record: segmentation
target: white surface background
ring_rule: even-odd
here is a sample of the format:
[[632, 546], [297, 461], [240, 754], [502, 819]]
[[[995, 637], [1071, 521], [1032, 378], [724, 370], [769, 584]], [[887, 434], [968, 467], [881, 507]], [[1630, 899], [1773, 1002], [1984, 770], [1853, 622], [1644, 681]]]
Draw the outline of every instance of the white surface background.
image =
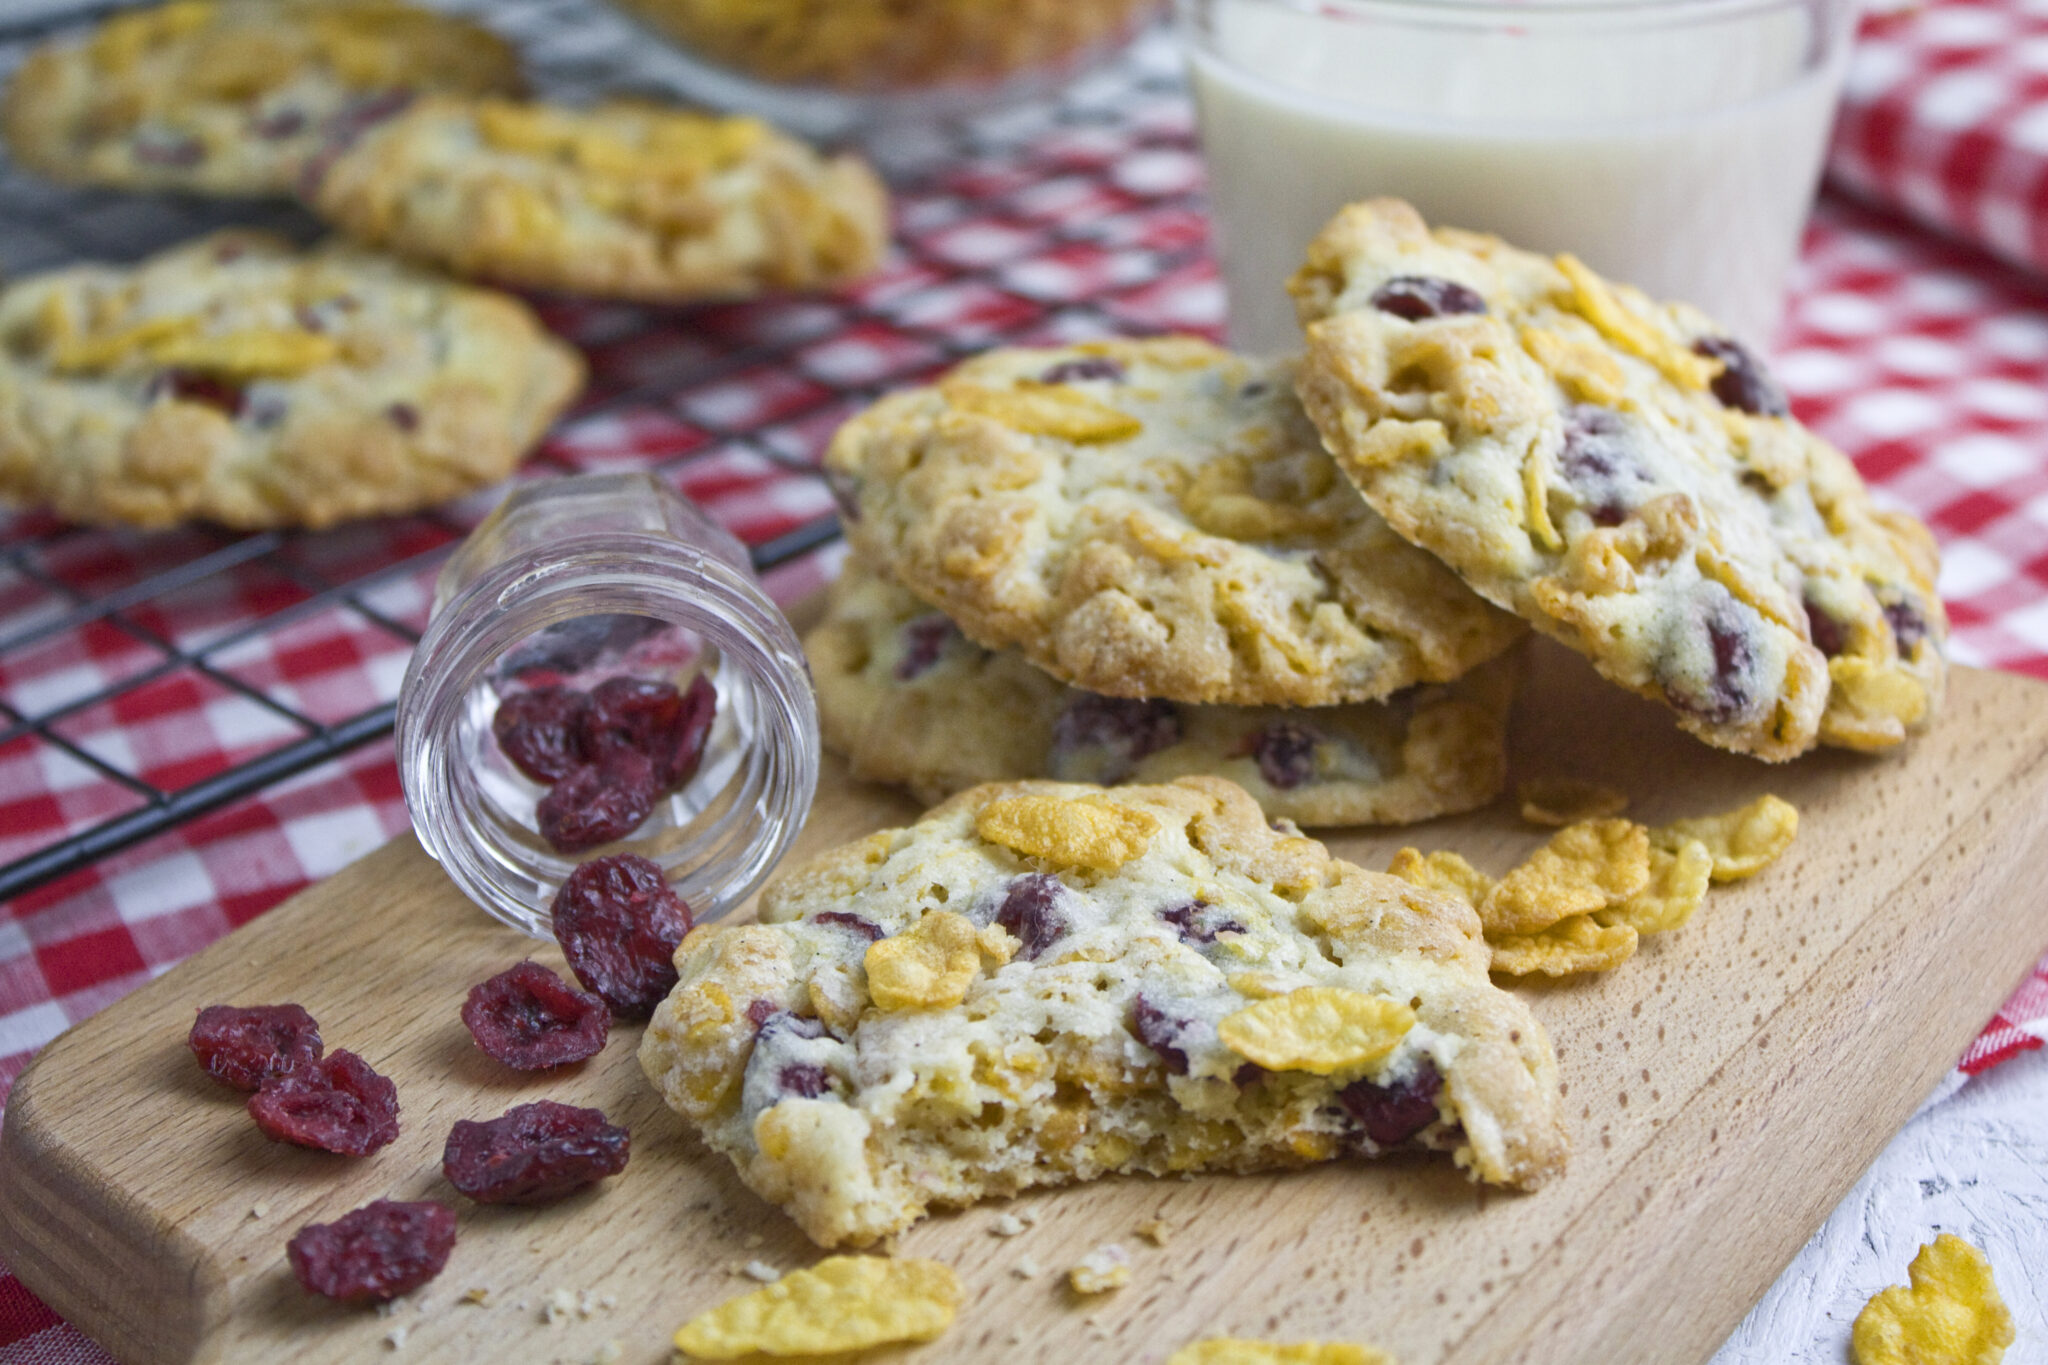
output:
[[2002, 1297], [2013, 1314], [2017, 1336], [2004, 1365], [2048, 1365], [2048, 1048], [2023, 1054], [1957, 1086], [1958, 1072], [1905, 1127], [1714, 1357], [1712, 1365], [1845, 1365], [1853, 1319], [1870, 1297], [1889, 1285], [1907, 1283], [1906, 1268], [1919, 1247], [1941, 1232], [1953, 1233], [1986, 1252]]

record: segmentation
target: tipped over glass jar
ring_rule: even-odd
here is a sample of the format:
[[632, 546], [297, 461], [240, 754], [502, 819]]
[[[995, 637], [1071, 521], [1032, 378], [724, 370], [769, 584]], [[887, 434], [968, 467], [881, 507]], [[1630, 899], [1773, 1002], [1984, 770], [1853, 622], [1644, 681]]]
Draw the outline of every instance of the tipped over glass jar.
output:
[[417, 837], [463, 892], [494, 917], [537, 937], [550, 933], [549, 906], [562, 882], [585, 859], [624, 851], [653, 861], [699, 922], [723, 915], [756, 891], [796, 837], [815, 793], [819, 751], [815, 700], [799, 643], [788, 622], [760, 588], [743, 547], [690, 502], [648, 474], [562, 478], [517, 489], [465, 542], [440, 572], [430, 623], [414, 653], [399, 695], [397, 725], [401, 780]]

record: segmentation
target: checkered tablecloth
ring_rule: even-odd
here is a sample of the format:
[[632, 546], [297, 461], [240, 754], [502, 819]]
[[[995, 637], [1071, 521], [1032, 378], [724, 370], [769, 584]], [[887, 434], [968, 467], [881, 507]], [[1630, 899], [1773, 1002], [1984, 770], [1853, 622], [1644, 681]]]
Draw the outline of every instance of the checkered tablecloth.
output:
[[[830, 499], [804, 468], [860, 396], [920, 377], [993, 339], [1047, 341], [1115, 331], [1217, 330], [1222, 306], [1197, 204], [1200, 174], [1185, 103], [1169, 95], [1109, 125], [1047, 128], [1012, 150], [949, 165], [899, 205], [899, 248], [882, 275], [844, 296], [692, 310], [660, 318], [604, 306], [555, 306], [548, 319], [592, 355], [596, 409], [566, 423], [524, 475], [657, 466], [752, 544], [824, 515]], [[35, 714], [121, 679], [140, 680], [109, 703], [64, 715], [62, 728], [92, 759], [86, 763], [19, 733], [0, 739], [0, 861], [121, 812], [137, 798], [108, 769], [174, 788], [260, 753], [291, 727], [263, 698], [282, 698], [300, 716], [338, 720], [395, 695], [413, 631], [423, 624], [434, 558], [485, 510], [485, 498], [448, 511], [289, 540], [236, 560], [231, 541], [209, 534], [56, 533], [32, 516], [0, 521], [0, 544], [32, 538], [37, 550], [0, 568], [0, 638], [33, 624], [54, 583], [79, 602], [99, 599], [167, 566], [226, 556], [184, 589], [58, 630], [0, 657], [0, 706]], [[1941, 538], [1956, 661], [2048, 676], [2048, 286], [1970, 246], [1932, 236], [1903, 216], [1829, 196], [1811, 224], [1777, 364], [1802, 416], [1853, 455], [1881, 496], [1922, 516]], [[390, 747], [382, 741], [0, 907], [0, 1098], [35, 1050], [64, 1028], [407, 827]], [[2048, 260], [2048, 177], [2020, 155], [2048, 124], [2001, 104], [1996, 154], [1954, 126], [1974, 105], [1933, 76], [1956, 50], [2048, 21], [2011, 8], [1952, 2], [1879, 21], [1860, 61], [1832, 172], [1840, 183], [2019, 260]], [[82, 1365], [107, 1359], [0, 1271], [0, 1362]], [[1972, 1073], [2040, 1044], [2048, 1029], [2047, 961], [1959, 1062]], [[1888, 148], [1933, 147], [1932, 128], [1959, 150], [1954, 173], [1879, 175]], [[2048, 81], [2042, 46], [2005, 43], [1995, 66], [2008, 93]], [[816, 555], [771, 575], [773, 595], [791, 601], [823, 582], [827, 564]], [[711, 364], [717, 379], [664, 395], [662, 377]], [[205, 669], [167, 668], [165, 657], [203, 651]], [[317, 587], [335, 581], [368, 584], [340, 598]], [[284, 613], [288, 625], [254, 632], [248, 623]]]

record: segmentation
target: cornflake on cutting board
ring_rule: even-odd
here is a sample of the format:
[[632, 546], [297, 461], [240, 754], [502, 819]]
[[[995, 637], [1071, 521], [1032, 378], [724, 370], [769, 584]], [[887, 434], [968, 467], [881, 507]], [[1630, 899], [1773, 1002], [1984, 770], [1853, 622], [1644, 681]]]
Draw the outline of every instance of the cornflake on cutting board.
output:
[[1076, 1292], [1091, 1295], [1118, 1289], [1129, 1283], [1131, 1272], [1128, 1254], [1120, 1244], [1110, 1243], [1099, 1247], [1083, 1256], [1068, 1272], [1069, 1283]]

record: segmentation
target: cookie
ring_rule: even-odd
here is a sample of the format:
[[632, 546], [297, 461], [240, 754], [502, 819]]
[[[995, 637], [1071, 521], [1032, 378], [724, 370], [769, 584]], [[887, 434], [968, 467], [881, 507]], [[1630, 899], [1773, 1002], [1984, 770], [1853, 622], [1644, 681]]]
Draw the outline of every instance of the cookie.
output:
[[623, 8], [671, 35], [694, 55], [773, 82], [866, 93], [990, 85], [1035, 68], [1061, 68], [1125, 34], [1159, 6], [1158, 0], [1009, 0], [993, 7], [984, 0], [621, 0]]
[[1315, 708], [1246, 708], [1105, 697], [1064, 686], [1014, 653], [987, 651], [969, 640], [945, 617], [854, 558], [833, 589], [824, 619], [805, 636], [826, 746], [847, 756], [854, 777], [903, 786], [928, 805], [980, 782], [1040, 777], [1096, 783], [1159, 782], [1186, 775], [1224, 776], [1248, 790], [1270, 816], [1316, 826], [1408, 823], [1481, 806], [1499, 793], [1505, 776], [1505, 732], [1518, 655], [1504, 656], [1447, 685], [1419, 685], [1382, 702]]
[[470, 101], [426, 98], [362, 135], [309, 176], [308, 196], [316, 212], [355, 239], [452, 269], [527, 287], [654, 301], [731, 298], [844, 283], [871, 270], [880, 259], [888, 234], [887, 194], [867, 164], [849, 155], [828, 157], [754, 119], [714, 117], [642, 103], [614, 102], [584, 111], [499, 100]]
[[1274, 829], [1248, 794], [1220, 778], [1183, 778], [1171, 784], [1110, 788], [1040, 782], [983, 785], [958, 795], [908, 828], [882, 831], [780, 875], [761, 898], [761, 924], [699, 927], [678, 948], [679, 983], [649, 1024], [639, 1059], [658, 1089], [756, 1193], [784, 1207], [820, 1245], [869, 1244], [939, 1208], [1122, 1172], [1256, 1171], [1409, 1148], [1445, 1150], [1477, 1180], [1529, 1188], [1560, 1172], [1567, 1157], [1556, 1062], [1543, 1030], [1523, 1003], [1490, 983], [1479, 921], [1465, 902], [1342, 862], [1286, 824]]
[[840, 428], [826, 455], [854, 545], [902, 585], [943, 611], [985, 648], [1015, 650], [1065, 683], [1103, 695], [1199, 703], [1312, 706], [1381, 699], [1417, 682], [1450, 680], [1508, 647], [1523, 627], [1470, 592], [1433, 558], [1405, 544], [1345, 484], [1290, 391], [1291, 366], [1241, 358], [1190, 337], [991, 352], [956, 369], [936, 385], [891, 395]]
[[581, 386], [582, 361], [515, 299], [418, 273], [371, 253], [339, 245], [303, 252], [267, 235], [229, 231], [173, 248], [132, 267], [79, 266], [28, 277], [0, 290], [0, 498], [49, 508], [72, 521], [157, 527], [198, 518], [241, 529], [326, 523], [436, 504], [504, 478]]
[[109, 19], [80, 44], [47, 46], [31, 54], [16, 74], [0, 107], [0, 127], [16, 160], [40, 173], [73, 183], [227, 196], [287, 195], [309, 154], [342, 129], [389, 112], [410, 91], [474, 94], [517, 94], [523, 85], [516, 53], [505, 41], [472, 22], [389, 0], [179, 0]]
[[1926, 528], [1907, 515], [1877, 508], [1849, 460], [1789, 417], [1784, 394], [1759, 359], [1697, 311], [1606, 282], [1571, 257], [1546, 258], [1473, 233], [1429, 229], [1406, 203], [1381, 199], [1348, 207], [1323, 230], [1290, 286], [1310, 336], [1298, 392], [1345, 471], [1399, 534], [1437, 554], [1481, 594], [1588, 656], [1604, 677], [1671, 706], [1684, 728], [1715, 746], [1782, 761], [1820, 742], [1868, 751], [1893, 746], [1929, 722], [1944, 689], [1946, 618], [1935, 589], [1937, 550]]

